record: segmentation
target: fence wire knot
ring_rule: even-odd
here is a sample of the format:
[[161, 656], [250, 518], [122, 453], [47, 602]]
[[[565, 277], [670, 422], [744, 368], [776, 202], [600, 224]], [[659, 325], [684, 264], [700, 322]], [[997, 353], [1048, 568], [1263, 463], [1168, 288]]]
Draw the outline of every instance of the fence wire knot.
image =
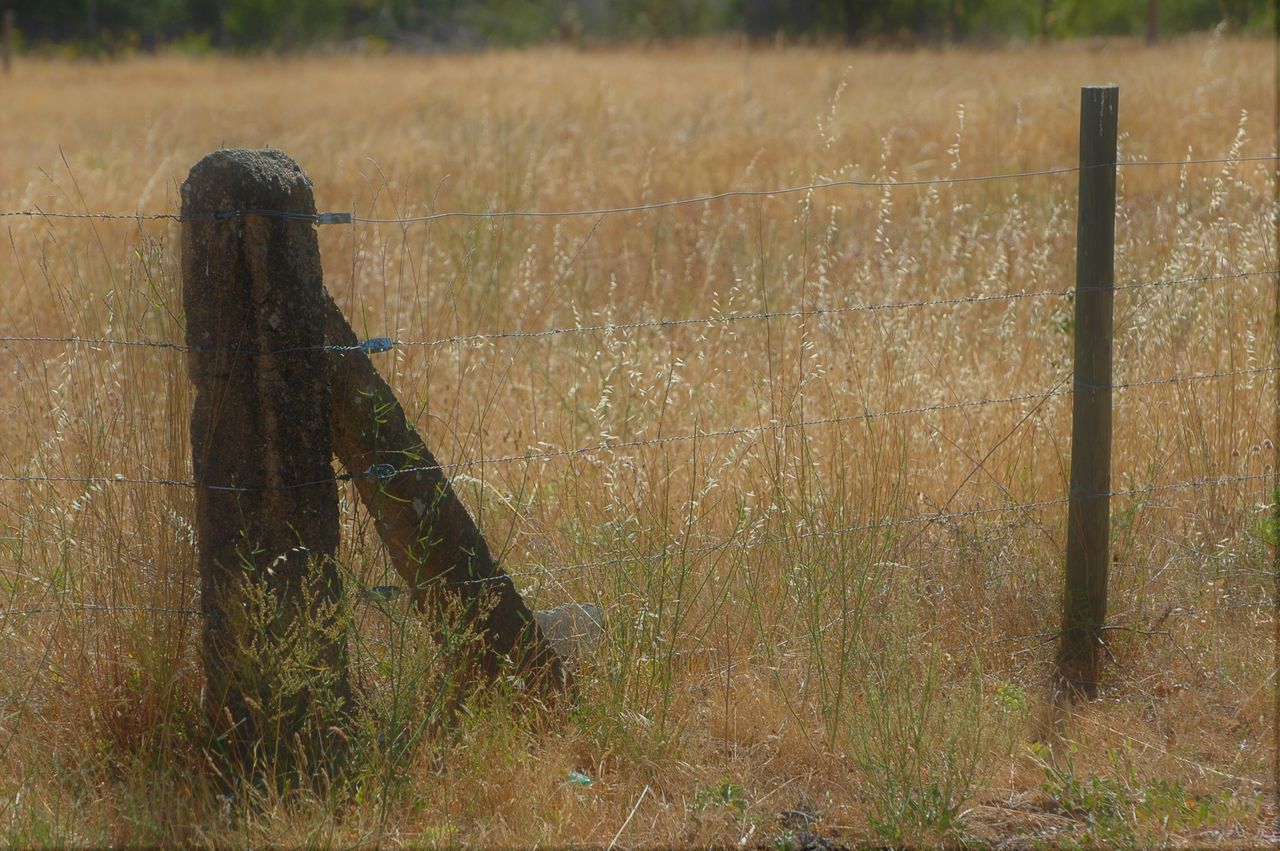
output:
[[396, 475], [398, 471], [394, 465], [386, 463], [381, 463], [372, 465], [361, 475], [366, 478], [372, 479], [379, 482], [383, 482], [387, 481]]

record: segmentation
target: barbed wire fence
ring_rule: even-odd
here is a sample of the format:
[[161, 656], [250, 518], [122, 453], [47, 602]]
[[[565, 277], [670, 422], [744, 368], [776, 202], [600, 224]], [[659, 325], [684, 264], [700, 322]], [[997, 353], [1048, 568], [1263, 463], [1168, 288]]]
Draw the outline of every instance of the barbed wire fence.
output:
[[[364, 216], [342, 212], [311, 215], [262, 209], [233, 210], [201, 218], [169, 213], [68, 212], [37, 209], [0, 211], [0, 218], [153, 222], [219, 221], [247, 217], [270, 217], [324, 225], [413, 225], [449, 219], [569, 218], [637, 214], [733, 199], [767, 198], [848, 188], [896, 188], [970, 184], [1080, 174], [1094, 166], [1070, 166], [982, 176], [903, 180], [836, 180], [766, 190], [742, 189], [645, 204], [560, 211], [524, 210], [452, 211], [397, 217]], [[340, 472], [331, 479], [300, 481], [280, 486], [290, 490], [363, 478], [382, 482], [414, 472], [460, 473], [478, 466], [537, 463], [716, 438], [756, 436], [766, 433], [1001, 405], [1042, 404], [1049, 399], [1074, 395], [1081, 386], [1065, 372], [1049, 386], [1001, 396], [745, 425], [733, 425], [643, 439], [601, 441], [581, 446], [428, 465], [375, 465], [365, 470]], [[322, 346], [325, 352], [374, 355], [398, 348], [433, 348], [696, 326], [709, 327], [783, 319], [817, 319], [834, 316], [952, 308], [969, 305], [1073, 297], [1090, 287], [1079, 287], [854, 304], [812, 309], [771, 310], [703, 316], [642, 318], [623, 322], [582, 324], [415, 339], [372, 336], [354, 346]], [[731, 535], [727, 540], [682, 547], [685, 554], [706, 555], [737, 548], [745, 550], [787, 541], [829, 538], [897, 528], [922, 528], [934, 524], [1066, 506], [1073, 497], [1063, 497], [953, 511], [945, 509], [904, 517], [887, 517], [826, 529], [804, 529], [787, 533]], [[138, 337], [0, 334], [0, 343], [94, 348], [103, 347], [158, 349], [181, 355], [214, 351], [173, 341]], [[68, 483], [195, 489], [193, 480], [118, 474], [77, 476], [0, 471], [0, 482], [33, 485]], [[1146, 293], [1166, 289], [1280, 276], [1280, 268], [1261, 268], [1128, 282], [1100, 288], [1110, 293]], [[1091, 496], [1134, 498], [1173, 491], [1209, 489], [1254, 482], [1277, 482], [1274, 472], [1214, 476], [1125, 488], [1113, 488]], [[1164, 375], [1107, 384], [1107, 392], [1274, 375], [1280, 366], [1269, 365]], [[0, 617], [32, 616], [66, 610], [105, 614], [132, 612], [194, 616], [199, 612], [189, 607], [121, 606], [90, 602], [73, 602], [58, 605], [0, 610]], [[568, 563], [530, 564], [540, 574], [548, 576], [603, 569], [663, 557], [661, 551]], [[1277, 162], [1276, 155], [1182, 160], [1124, 160], [1107, 165], [1112, 168], [1177, 167]], [[310, 346], [275, 350], [220, 350], [239, 356], [270, 356], [316, 350]], [[224, 483], [205, 486], [237, 493], [263, 489]]]
[[649, 212], [735, 199], [767, 198], [852, 187], [887, 189], [961, 185], [1074, 174], [1112, 167], [1130, 168], [1137, 167], [1228, 165], [1277, 161], [1276, 155], [1176, 160], [1126, 160], [1109, 163], [1104, 166], [1090, 165], [1065, 166], [1026, 171], [981, 175], [899, 180], [842, 179], [768, 189], [740, 189], [635, 205], [552, 211], [533, 210], [447, 211], [400, 217], [381, 217], [363, 216], [349, 212], [322, 212], [313, 214], [261, 209], [228, 210], [224, 212], [197, 216], [167, 213], [77, 212], [34, 209], [0, 211], [0, 218], [83, 219], [145, 221], [219, 221], [251, 216], [257, 216], [313, 222], [318, 225], [359, 223], [374, 224], [419, 224], [454, 218], [502, 219], [507, 218], [550, 218], [555, 219], [602, 216]]

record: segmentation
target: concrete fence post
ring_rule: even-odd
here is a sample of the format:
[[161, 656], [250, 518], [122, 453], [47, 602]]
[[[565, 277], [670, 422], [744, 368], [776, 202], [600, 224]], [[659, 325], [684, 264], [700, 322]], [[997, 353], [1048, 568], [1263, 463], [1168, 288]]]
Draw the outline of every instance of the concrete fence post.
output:
[[[252, 760], [254, 771], [316, 763], [342, 752], [340, 727], [351, 703], [340, 609], [343, 588], [334, 558], [339, 538], [337, 493], [331, 461], [331, 388], [325, 342], [325, 304], [311, 183], [297, 164], [282, 152], [271, 150], [219, 150], [196, 163], [182, 189], [182, 272], [189, 373], [195, 388], [191, 425], [203, 631], [202, 656], [207, 678], [206, 709], [211, 724], [237, 760]], [[294, 217], [244, 211], [281, 211]]]
[[358, 339], [334, 301], [325, 295], [327, 340], [334, 349], [330, 356], [334, 393], [333, 446], [342, 465], [356, 475], [355, 483], [395, 566], [420, 608], [439, 603], [461, 602], [481, 641], [480, 672], [492, 680], [508, 662], [542, 691], [557, 690], [566, 683], [563, 661], [549, 643], [509, 577], [493, 557], [482, 534], [393, 393], [364, 352], [358, 350]]

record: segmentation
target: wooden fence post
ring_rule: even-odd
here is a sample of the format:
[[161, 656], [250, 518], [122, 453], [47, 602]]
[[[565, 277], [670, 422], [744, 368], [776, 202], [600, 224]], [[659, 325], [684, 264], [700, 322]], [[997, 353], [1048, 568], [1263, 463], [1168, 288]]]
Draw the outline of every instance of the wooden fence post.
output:
[[[196, 163], [182, 189], [182, 270], [189, 374], [196, 388], [191, 423], [202, 612], [204, 619], [202, 654], [207, 680], [205, 705], [212, 727], [227, 745], [234, 764], [255, 772], [307, 767], [319, 771], [343, 755], [341, 725], [352, 705], [340, 617], [341, 583], [334, 557], [339, 539], [337, 492], [331, 461], [331, 388], [325, 342], [325, 301], [310, 181], [295, 162], [278, 150], [220, 150]], [[246, 211], [285, 211], [285, 216]]]
[[1080, 156], [1074, 344], [1074, 386], [1070, 482], [1062, 636], [1057, 659], [1058, 686], [1075, 698], [1093, 699], [1097, 696], [1101, 631], [1106, 619], [1110, 534], [1110, 478], [1112, 431], [1112, 357], [1116, 162], [1117, 158], [1118, 86], [1083, 87], [1080, 120]]

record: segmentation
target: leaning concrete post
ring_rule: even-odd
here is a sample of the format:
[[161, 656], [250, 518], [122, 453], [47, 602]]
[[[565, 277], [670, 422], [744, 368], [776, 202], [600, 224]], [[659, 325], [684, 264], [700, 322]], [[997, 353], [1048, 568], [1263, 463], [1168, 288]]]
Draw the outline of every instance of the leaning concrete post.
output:
[[[339, 538], [336, 482], [331, 464], [329, 361], [324, 350], [325, 301], [310, 181], [296, 163], [280, 151], [220, 150], [196, 163], [182, 189], [182, 271], [189, 373], [196, 390], [191, 422], [202, 611], [204, 618], [202, 653], [207, 678], [206, 709], [212, 726], [242, 765], [255, 760], [254, 770], [309, 765], [341, 755], [339, 724], [350, 708], [345, 643], [338, 617], [342, 588], [334, 557]], [[242, 211], [281, 211], [293, 217]]]
[[390, 553], [392, 562], [422, 608], [430, 601], [461, 600], [467, 612], [481, 615], [476, 627], [484, 646], [481, 662], [482, 671], [491, 678], [499, 674], [507, 658], [539, 687], [558, 688], [564, 684], [565, 674], [561, 659], [551, 647], [510, 579], [493, 558], [479, 529], [443, 474], [422, 438], [409, 422], [403, 408], [364, 352], [356, 350], [358, 339], [335, 303], [326, 295], [326, 336], [335, 351], [330, 354], [334, 397], [333, 448], [344, 467], [356, 475], [356, 487]]

